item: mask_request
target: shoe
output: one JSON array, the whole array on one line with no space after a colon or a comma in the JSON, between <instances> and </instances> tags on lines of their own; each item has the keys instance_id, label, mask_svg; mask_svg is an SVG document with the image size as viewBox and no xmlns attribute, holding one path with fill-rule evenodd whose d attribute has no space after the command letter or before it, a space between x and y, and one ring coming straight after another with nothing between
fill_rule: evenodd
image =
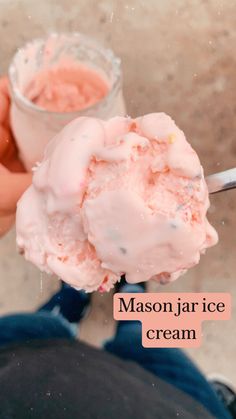
<instances>
[{"instance_id":1,"label":"shoe","mask_svg":"<svg viewBox=\"0 0 236 419\"><path fill-rule=\"evenodd\" d=\"M90 305L91 298L91 294L87 293L83 291L78 291L66 284L62 282L61 290L54 295L50 300L39 308L38 311L49 311L61 315L71 323L77 323L88 313L88 309Z\"/></svg>"},{"instance_id":2,"label":"shoe","mask_svg":"<svg viewBox=\"0 0 236 419\"><path fill-rule=\"evenodd\" d=\"M143 282L135 284L130 284L126 282L126 280L125 275L122 275L120 281L115 284L115 293L119 293L124 292L124 293L129 292L138 292L143 293L141 292L146 292L146 282Z\"/></svg>"},{"instance_id":3,"label":"shoe","mask_svg":"<svg viewBox=\"0 0 236 419\"><path fill-rule=\"evenodd\" d=\"M209 380L212 386L220 399L226 408L230 413L233 419L236 419L236 390L234 387L224 376L219 375L217 376L211 376Z\"/></svg>"}]
</instances>

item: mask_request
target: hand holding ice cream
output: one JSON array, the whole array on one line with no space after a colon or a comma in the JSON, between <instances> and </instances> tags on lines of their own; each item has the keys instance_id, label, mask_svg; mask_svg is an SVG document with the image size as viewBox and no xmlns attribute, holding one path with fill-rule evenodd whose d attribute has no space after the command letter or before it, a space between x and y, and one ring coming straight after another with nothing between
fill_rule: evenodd
<instances>
[{"instance_id":1,"label":"hand holding ice cream","mask_svg":"<svg viewBox=\"0 0 236 419\"><path fill-rule=\"evenodd\" d=\"M206 214L209 204L207 187L198 157L172 119L163 113L147 115L133 120L129 118L116 118L106 121L90 118L80 118L75 120L62 130L47 147L43 161L35 170L33 184L26 192L19 203L17 214L17 244L24 253L26 258L48 273L54 273L73 286L90 291L97 289L109 290L122 274L126 274L126 280L131 283L154 279L161 282L175 279L188 269L198 263L202 253L217 242L217 234L207 221Z\"/></svg>"},{"instance_id":2,"label":"hand holding ice cream","mask_svg":"<svg viewBox=\"0 0 236 419\"><path fill-rule=\"evenodd\" d=\"M0 236L7 232L13 223L16 207L16 203L22 194L29 185L31 181L31 175L23 173L24 172L24 168L18 157L18 153L11 131L9 123L9 114L10 102L8 82L8 78L4 77L0 79Z\"/></svg>"}]
</instances>

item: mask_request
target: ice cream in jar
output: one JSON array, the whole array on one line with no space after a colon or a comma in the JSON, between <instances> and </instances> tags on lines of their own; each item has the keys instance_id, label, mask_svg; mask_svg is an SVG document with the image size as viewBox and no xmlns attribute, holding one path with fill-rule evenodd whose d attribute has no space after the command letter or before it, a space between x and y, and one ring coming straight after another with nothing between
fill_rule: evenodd
<instances>
[{"instance_id":1,"label":"ice cream in jar","mask_svg":"<svg viewBox=\"0 0 236 419\"><path fill-rule=\"evenodd\" d=\"M103 48L94 41L78 33L69 34L51 34L47 38L34 40L18 50L12 61L9 71L12 97L11 120L12 129L19 149L21 158L29 171L34 164L42 159L45 146L67 123L79 116L90 116L105 119L118 115L125 116L125 108L122 91L120 61L111 50Z\"/></svg>"}]
</instances>

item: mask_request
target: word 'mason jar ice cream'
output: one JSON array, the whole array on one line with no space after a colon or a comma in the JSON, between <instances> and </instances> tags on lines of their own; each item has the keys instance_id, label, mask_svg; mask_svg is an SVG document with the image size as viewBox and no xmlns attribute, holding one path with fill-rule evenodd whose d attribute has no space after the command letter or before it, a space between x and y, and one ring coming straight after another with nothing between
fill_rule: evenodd
<instances>
[{"instance_id":1,"label":"word 'mason jar ice cream'","mask_svg":"<svg viewBox=\"0 0 236 419\"><path fill-rule=\"evenodd\" d=\"M186 140L183 132L178 128L170 117L163 113L153 113L136 119L117 117L107 121L84 117L76 119L66 126L48 145L43 160L35 169L32 186L28 189L18 203L17 214L17 244L27 259L38 266L40 270L50 273L54 273L74 287L91 291L98 289L108 291L125 273L127 282L132 283L154 279L161 282L171 281L177 278L189 268L196 265L207 247L213 246L217 241L217 234L206 218L206 213L209 206L208 192L200 162L197 155Z\"/></svg>"}]
</instances>

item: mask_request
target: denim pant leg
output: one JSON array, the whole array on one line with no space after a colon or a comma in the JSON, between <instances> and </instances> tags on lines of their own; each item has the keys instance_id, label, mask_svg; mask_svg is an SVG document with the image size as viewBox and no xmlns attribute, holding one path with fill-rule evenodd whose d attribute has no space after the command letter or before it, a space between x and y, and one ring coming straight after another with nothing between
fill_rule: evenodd
<instances>
[{"instance_id":1,"label":"denim pant leg","mask_svg":"<svg viewBox=\"0 0 236 419\"><path fill-rule=\"evenodd\" d=\"M4 316L0 318L0 346L12 343L21 342L25 342L34 339L46 339L61 338L74 339L76 333L72 325L61 316L60 315L56 315L50 312L42 311L43 312L29 313L22 313Z\"/></svg>"},{"instance_id":2,"label":"denim pant leg","mask_svg":"<svg viewBox=\"0 0 236 419\"><path fill-rule=\"evenodd\" d=\"M123 321L118 323L117 333L113 339L105 344L105 350L123 359L135 361L145 369L151 372L160 378L187 393L200 403L217 418L222 419L230 419L230 416L216 394L212 387L194 364L185 354L182 350L173 348L143 348L141 342L141 323L136 321Z\"/></svg>"}]
</instances>

